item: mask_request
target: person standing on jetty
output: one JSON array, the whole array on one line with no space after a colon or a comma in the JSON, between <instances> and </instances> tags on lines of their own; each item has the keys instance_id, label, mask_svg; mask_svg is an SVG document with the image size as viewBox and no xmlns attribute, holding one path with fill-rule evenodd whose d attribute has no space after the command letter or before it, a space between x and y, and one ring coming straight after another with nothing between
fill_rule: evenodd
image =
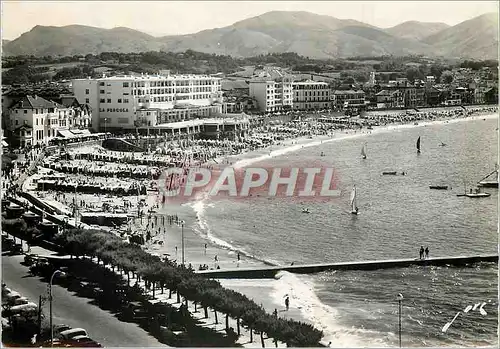
<instances>
[{"instance_id":1,"label":"person standing on jetty","mask_svg":"<svg viewBox=\"0 0 500 349\"><path fill-rule=\"evenodd\" d=\"M286 311L290 310L289 309L289 296L286 296L285 301L285 303Z\"/></svg>"},{"instance_id":2,"label":"person standing on jetty","mask_svg":"<svg viewBox=\"0 0 500 349\"><path fill-rule=\"evenodd\" d=\"M421 259L423 259L424 253L424 249L422 245L419 252L420 258Z\"/></svg>"},{"instance_id":3,"label":"person standing on jetty","mask_svg":"<svg viewBox=\"0 0 500 349\"><path fill-rule=\"evenodd\" d=\"M429 249L427 246L425 249L425 258L428 259L429 255Z\"/></svg>"}]
</instances>

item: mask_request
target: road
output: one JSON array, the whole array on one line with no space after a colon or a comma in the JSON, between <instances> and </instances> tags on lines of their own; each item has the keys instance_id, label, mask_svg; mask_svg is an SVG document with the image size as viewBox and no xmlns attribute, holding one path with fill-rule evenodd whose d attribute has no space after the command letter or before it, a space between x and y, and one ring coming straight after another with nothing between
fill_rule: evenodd
<instances>
[{"instance_id":1,"label":"road","mask_svg":"<svg viewBox=\"0 0 500 349\"><path fill-rule=\"evenodd\" d=\"M137 325L132 323L121 322L112 314L89 303L90 299L78 297L64 288L54 284L53 289L53 324L66 324L74 328L79 327L86 329L90 337L100 343L105 347L167 347ZM21 264L24 256L8 256L2 255L2 281L6 283L9 288L18 292L32 301L38 303L39 295L47 295L47 283L40 281L39 277L34 277L29 274L27 267ZM49 309L48 304L44 304L43 308L45 316L49 316Z\"/></svg>"}]
</instances>

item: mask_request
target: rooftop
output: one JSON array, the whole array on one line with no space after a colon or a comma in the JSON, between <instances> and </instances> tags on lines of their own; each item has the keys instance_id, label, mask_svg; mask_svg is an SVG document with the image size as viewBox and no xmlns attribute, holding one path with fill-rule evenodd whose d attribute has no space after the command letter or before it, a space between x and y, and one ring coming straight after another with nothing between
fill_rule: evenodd
<instances>
[{"instance_id":1,"label":"rooftop","mask_svg":"<svg viewBox=\"0 0 500 349\"><path fill-rule=\"evenodd\" d=\"M105 76L100 78L94 79L89 78L85 79L73 79L76 81L88 80L107 81L149 81L172 80L191 80L195 79L218 80L222 80L219 78L207 75L161 75L157 74L158 75L127 75Z\"/></svg>"},{"instance_id":2,"label":"rooftop","mask_svg":"<svg viewBox=\"0 0 500 349\"><path fill-rule=\"evenodd\" d=\"M333 93L337 95L344 94L364 94L365 92L361 90L335 90Z\"/></svg>"},{"instance_id":3,"label":"rooftop","mask_svg":"<svg viewBox=\"0 0 500 349\"><path fill-rule=\"evenodd\" d=\"M293 85L317 85L328 86L328 83L324 82L311 80L306 80L308 81L293 82Z\"/></svg>"},{"instance_id":4,"label":"rooftop","mask_svg":"<svg viewBox=\"0 0 500 349\"><path fill-rule=\"evenodd\" d=\"M244 114L230 114L235 116L234 117L220 118L200 119L196 119L190 120L171 123L158 124L154 127L161 128L176 129L183 128L191 126L199 126L207 124L232 124L245 123L249 122L247 117L246 119Z\"/></svg>"},{"instance_id":5,"label":"rooftop","mask_svg":"<svg viewBox=\"0 0 500 349\"><path fill-rule=\"evenodd\" d=\"M13 105L12 109L37 109L60 108L65 108L64 106L52 101L50 101L36 95L32 96L26 95Z\"/></svg>"}]
</instances>

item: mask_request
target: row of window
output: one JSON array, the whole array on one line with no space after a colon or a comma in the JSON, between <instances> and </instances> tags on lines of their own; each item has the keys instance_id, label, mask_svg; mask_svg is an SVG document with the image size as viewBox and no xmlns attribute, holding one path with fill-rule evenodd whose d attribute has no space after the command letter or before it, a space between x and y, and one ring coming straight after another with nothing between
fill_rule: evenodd
<instances>
[{"instance_id":1,"label":"row of window","mask_svg":"<svg viewBox=\"0 0 500 349\"><path fill-rule=\"evenodd\" d=\"M301 95L306 96L329 96L330 94L328 90L324 90L322 91L302 91L305 93L300 93L299 91L295 91L294 95L297 96Z\"/></svg>"},{"instance_id":2,"label":"row of window","mask_svg":"<svg viewBox=\"0 0 500 349\"><path fill-rule=\"evenodd\" d=\"M177 88L175 89L155 89L135 90L135 88L132 92L132 95L170 95L178 93L182 93L189 94L212 92L213 90L210 88ZM217 90L213 92L217 92L221 90Z\"/></svg>"},{"instance_id":3,"label":"row of window","mask_svg":"<svg viewBox=\"0 0 500 349\"><path fill-rule=\"evenodd\" d=\"M56 109L52 108L48 108L50 109L33 109L33 114L39 114L54 113ZM22 109L23 113L26 114L28 113L28 109ZM19 110L21 109L16 109L14 110L15 114L19 114ZM66 111L64 111L64 114L66 114ZM71 111L69 111L69 112L71 116ZM60 112L61 114L61 111Z\"/></svg>"},{"instance_id":4,"label":"row of window","mask_svg":"<svg viewBox=\"0 0 500 349\"><path fill-rule=\"evenodd\" d=\"M100 103L106 103L112 103L112 101L109 97L106 102L106 99L102 98L100 99ZM123 99L123 102L122 101L122 99L117 99L117 103L121 103L127 104L129 103L129 99Z\"/></svg>"},{"instance_id":5,"label":"row of window","mask_svg":"<svg viewBox=\"0 0 500 349\"><path fill-rule=\"evenodd\" d=\"M189 86L193 85L197 86L220 85L220 80L212 80L206 79L208 80L191 80L161 81L148 81L150 82L143 81L133 82L131 83L127 82L123 82L122 85L124 88L133 87L155 87L178 86ZM101 81L98 86L105 86L105 82ZM85 93L88 94L88 88ZM112 84L108 84L109 87Z\"/></svg>"},{"instance_id":6,"label":"row of window","mask_svg":"<svg viewBox=\"0 0 500 349\"><path fill-rule=\"evenodd\" d=\"M329 89L329 87L324 85L293 85L293 89L296 90L312 90L325 89Z\"/></svg>"}]
</instances>

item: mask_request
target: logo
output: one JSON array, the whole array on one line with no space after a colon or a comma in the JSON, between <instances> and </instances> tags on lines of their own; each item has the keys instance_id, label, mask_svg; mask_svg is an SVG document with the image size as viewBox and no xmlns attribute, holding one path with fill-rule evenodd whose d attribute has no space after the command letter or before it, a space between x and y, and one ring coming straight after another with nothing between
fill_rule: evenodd
<instances>
[{"instance_id":1,"label":"logo","mask_svg":"<svg viewBox=\"0 0 500 349\"><path fill-rule=\"evenodd\" d=\"M230 166L222 168L192 167L184 168L174 167L164 170L158 181L159 193L163 200L182 201L196 200L202 198L247 199L251 197L275 197L305 200L327 200L333 197L339 197L341 193L338 189L338 180L335 170L331 167L315 164L315 166L292 167L288 166L276 167L272 166L266 167L255 167L237 168Z\"/></svg>"}]
</instances>

